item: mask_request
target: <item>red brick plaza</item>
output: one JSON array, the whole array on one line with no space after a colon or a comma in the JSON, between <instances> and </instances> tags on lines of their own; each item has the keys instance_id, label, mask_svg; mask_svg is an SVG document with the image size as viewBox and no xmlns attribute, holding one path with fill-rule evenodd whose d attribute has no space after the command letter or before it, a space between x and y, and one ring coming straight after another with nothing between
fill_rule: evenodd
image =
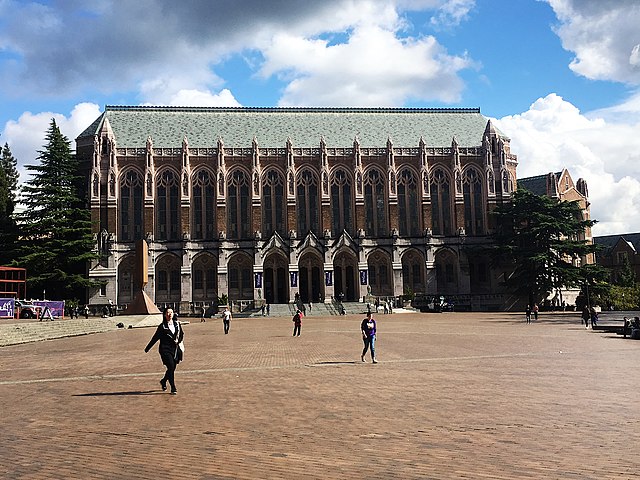
<instances>
[{"instance_id":1,"label":"red brick plaza","mask_svg":"<svg viewBox=\"0 0 640 480\"><path fill-rule=\"evenodd\" d=\"M638 393L640 384L640 342L583 329L577 316L543 314L539 322L525 326L523 314L379 314L378 365L360 363L359 316L304 319L300 338L291 338L293 325L289 318L250 318L233 320L230 334L225 336L219 319L185 325L186 358L176 373L178 396L161 391L159 381L163 371L157 351L142 351L154 329L137 328L10 346L0 348L2 413L0 479L152 479L161 478L184 479L390 479L432 478L497 479L623 479L640 477Z\"/></svg>"}]
</instances>

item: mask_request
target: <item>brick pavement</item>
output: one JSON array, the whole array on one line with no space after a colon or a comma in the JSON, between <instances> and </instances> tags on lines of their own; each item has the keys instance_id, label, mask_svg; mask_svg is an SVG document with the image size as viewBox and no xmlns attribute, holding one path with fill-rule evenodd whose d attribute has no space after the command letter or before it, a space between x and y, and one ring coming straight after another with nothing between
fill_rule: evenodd
<instances>
[{"instance_id":1,"label":"brick pavement","mask_svg":"<svg viewBox=\"0 0 640 480\"><path fill-rule=\"evenodd\" d=\"M99 478L254 479L340 478L577 479L637 478L640 462L635 453L640 443L640 421L635 413L640 375L640 342L584 330L576 317L565 315L542 316L538 324L525 325L520 314L380 314L379 319L378 365L360 363L359 317L306 318L299 338L291 338L292 324L289 318L253 318L233 320L230 335L223 335L221 320L185 325L186 358L176 373L179 395L171 396L159 389L162 368L157 351L143 353L153 329L127 329L0 348L0 396L3 400L2 451L0 458L0 478L20 479Z\"/></svg>"}]
</instances>

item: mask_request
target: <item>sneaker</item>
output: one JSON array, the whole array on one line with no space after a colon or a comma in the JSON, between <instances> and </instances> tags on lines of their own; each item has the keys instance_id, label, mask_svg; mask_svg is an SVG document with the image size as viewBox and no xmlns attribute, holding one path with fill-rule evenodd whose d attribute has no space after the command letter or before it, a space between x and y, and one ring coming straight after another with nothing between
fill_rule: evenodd
<instances>
[{"instance_id":1,"label":"sneaker","mask_svg":"<svg viewBox=\"0 0 640 480\"><path fill-rule=\"evenodd\" d=\"M365 355L361 355L361 360L364 364L366 362L364 356Z\"/></svg>"},{"instance_id":2,"label":"sneaker","mask_svg":"<svg viewBox=\"0 0 640 480\"><path fill-rule=\"evenodd\" d=\"M172 389L171 391L171 395L177 395L177 391L176 389Z\"/></svg>"},{"instance_id":3,"label":"sneaker","mask_svg":"<svg viewBox=\"0 0 640 480\"><path fill-rule=\"evenodd\" d=\"M372 363L376 364L377 363L378 363L377 359L374 358L372 361Z\"/></svg>"},{"instance_id":4,"label":"sneaker","mask_svg":"<svg viewBox=\"0 0 640 480\"><path fill-rule=\"evenodd\" d=\"M160 382L162 390L165 391L167 390L166 380L161 380Z\"/></svg>"}]
</instances>

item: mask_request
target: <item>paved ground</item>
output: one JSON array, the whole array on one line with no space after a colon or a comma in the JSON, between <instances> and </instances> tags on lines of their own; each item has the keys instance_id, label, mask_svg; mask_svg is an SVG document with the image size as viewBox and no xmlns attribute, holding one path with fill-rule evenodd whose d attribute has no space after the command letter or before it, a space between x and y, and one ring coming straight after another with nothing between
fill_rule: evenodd
<instances>
[{"instance_id":1,"label":"paved ground","mask_svg":"<svg viewBox=\"0 0 640 480\"><path fill-rule=\"evenodd\" d=\"M158 383L163 371L157 352L142 351L153 331L149 328L124 329L0 348L0 395L2 407L0 478L15 479L105 478L136 479L263 479L335 478L340 479L438 478L475 479L623 479L639 477L640 419L638 413L640 342L583 329L578 318L560 315L542 316L538 324L525 325L520 314L382 314L379 318L378 365L360 363L359 317L306 318L299 338L291 338L292 322L287 318L253 318L233 320L230 335L223 335L221 320L185 325L186 358L177 371L178 396L162 392Z\"/></svg>"}]
</instances>

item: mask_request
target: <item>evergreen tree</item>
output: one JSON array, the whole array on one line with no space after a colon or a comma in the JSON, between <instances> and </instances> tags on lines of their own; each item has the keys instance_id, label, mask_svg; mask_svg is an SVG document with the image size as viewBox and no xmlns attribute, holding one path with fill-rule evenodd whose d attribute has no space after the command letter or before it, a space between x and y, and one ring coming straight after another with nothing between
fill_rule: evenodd
<instances>
[{"instance_id":1,"label":"evergreen tree","mask_svg":"<svg viewBox=\"0 0 640 480\"><path fill-rule=\"evenodd\" d=\"M5 143L0 156L0 167L4 172L8 183L8 187L12 195L12 199L14 203L17 202L19 173L17 167L17 159L12 154L8 143Z\"/></svg>"},{"instance_id":2,"label":"evergreen tree","mask_svg":"<svg viewBox=\"0 0 640 480\"><path fill-rule=\"evenodd\" d=\"M584 232L586 228L594 225L595 221L582 219L582 213L578 202L559 202L546 196L541 196L524 189L519 189L513 195L512 202L498 207L495 212L498 222L498 229L494 238L497 246L494 251L500 260L512 262L514 269L507 282L516 292L527 296L530 304L534 303L555 289L583 285L588 272L582 267L575 266L573 260L596 251L597 246L578 239Z\"/></svg>"},{"instance_id":3,"label":"evergreen tree","mask_svg":"<svg viewBox=\"0 0 640 480\"><path fill-rule=\"evenodd\" d=\"M83 180L79 173L78 163L71 149L69 140L61 133L53 118L45 138L47 142L43 150L38 152L39 165L26 167L32 174L30 180L24 185L22 199L26 209L20 216L20 256L16 264L27 269L28 288L33 296L39 296L45 291L48 298L61 299L85 298L86 287L95 286L87 277L88 262L94 258L90 214L80 194Z\"/></svg>"},{"instance_id":4,"label":"evergreen tree","mask_svg":"<svg viewBox=\"0 0 640 480\"><path fill-rule=\"evenodd\" d=\"M18 181L17 161L12 155L8 145L9 144L5 144L0 157L0 265L4 265L10 263L14 258L17 236L17 229L15 220L13 216L17 199Z\"/></svg>"}]
</instances>

